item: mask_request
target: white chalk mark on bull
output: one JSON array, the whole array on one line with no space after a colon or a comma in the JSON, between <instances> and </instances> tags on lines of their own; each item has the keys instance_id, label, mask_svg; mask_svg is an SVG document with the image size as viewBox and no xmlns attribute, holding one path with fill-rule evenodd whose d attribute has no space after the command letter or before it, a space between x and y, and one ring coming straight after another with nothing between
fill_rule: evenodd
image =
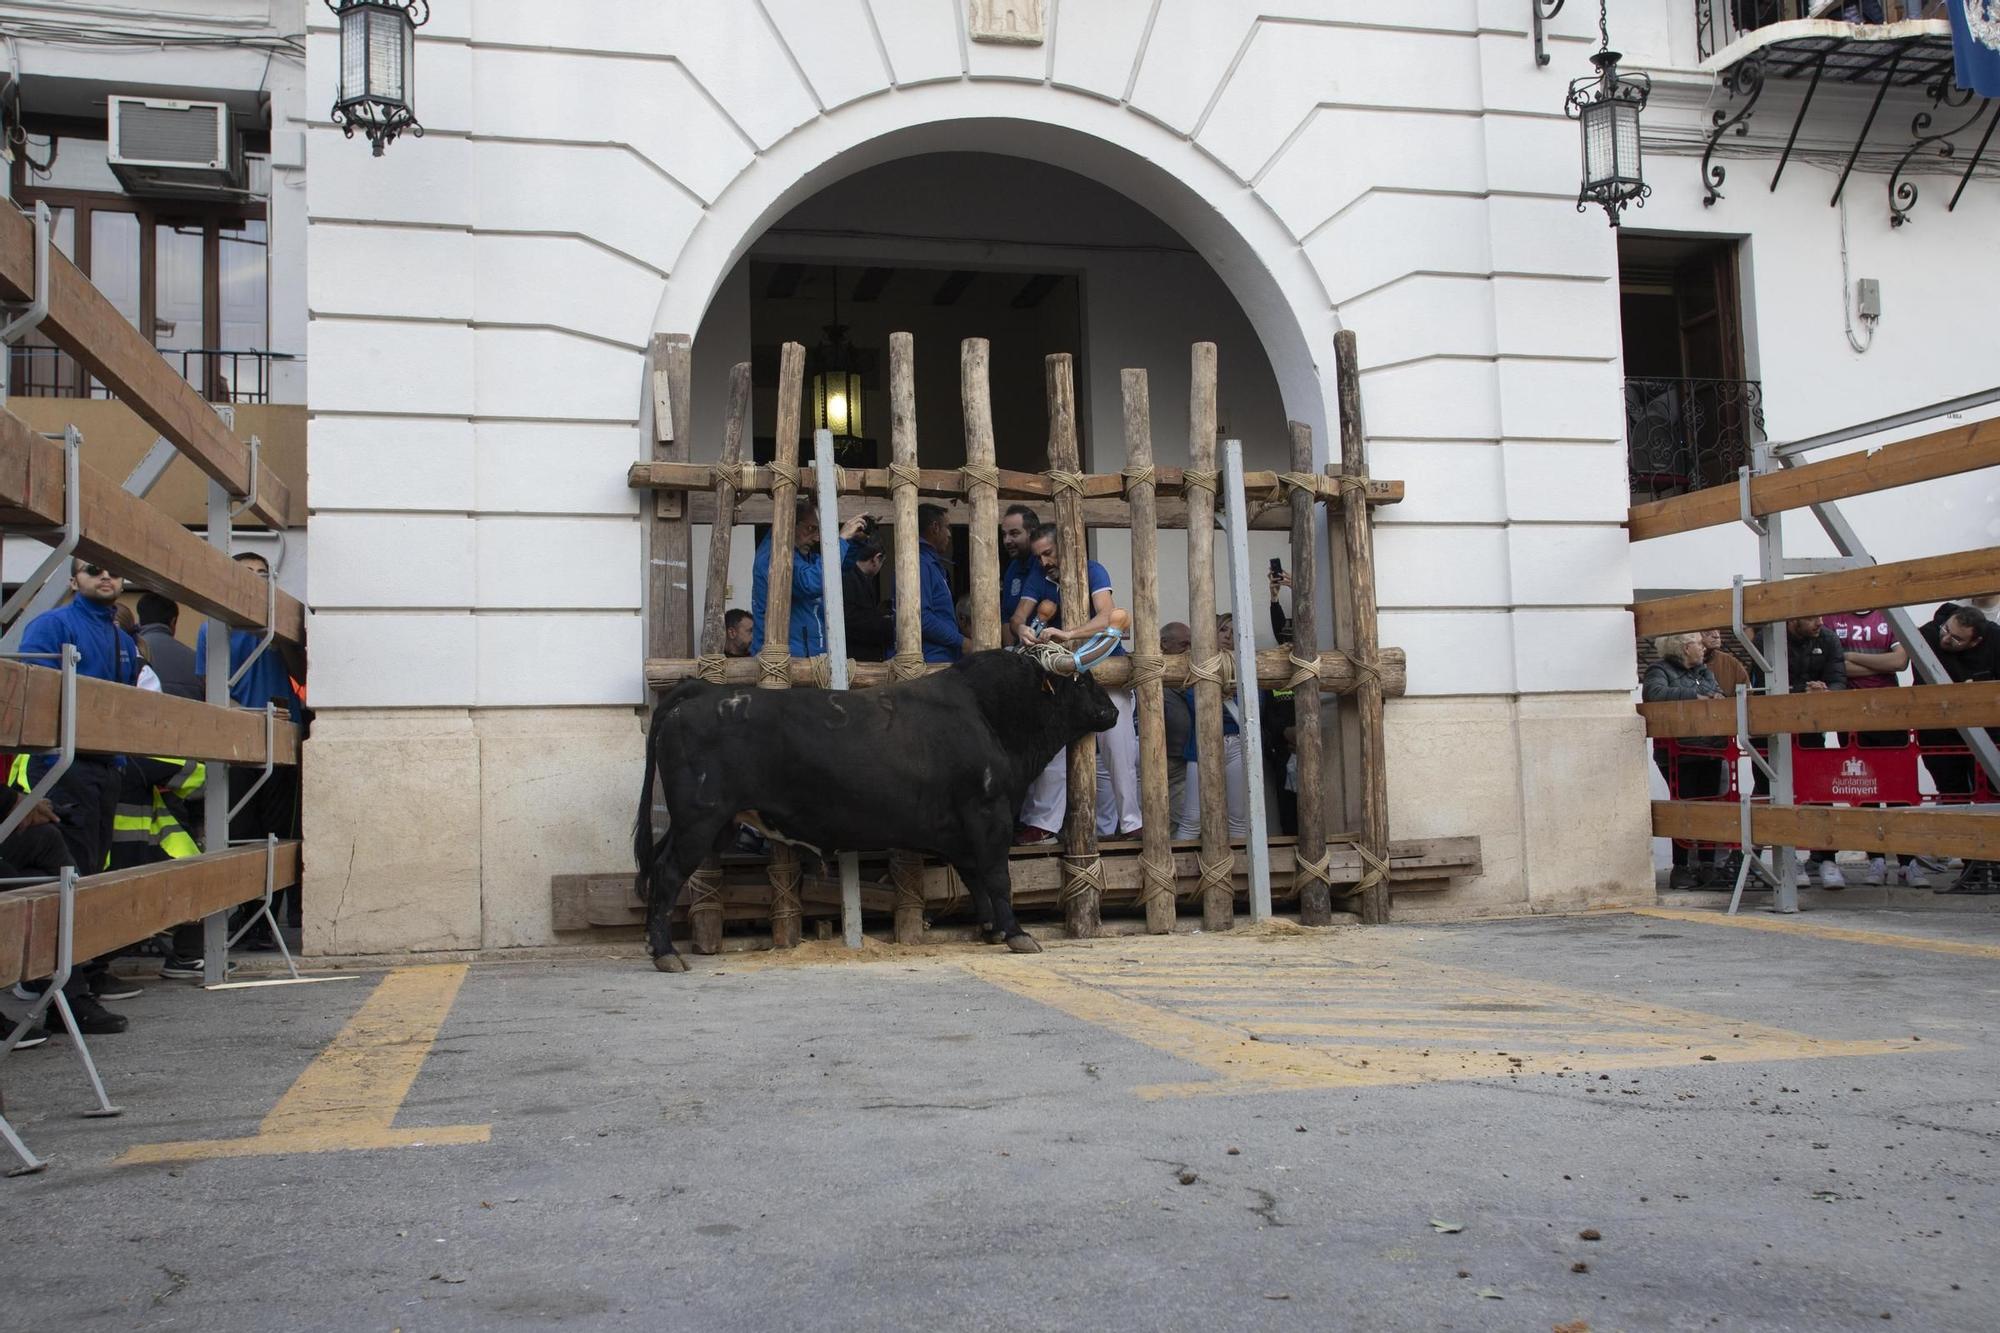
<instances>
[{"instance_id":1,"label":"white chalk mark on bull","mask_svg":"<svg viewBox=\"0 0 2000 1333\"><path fill-rule=\"evenodd\" d=\"M718 703L717 714L720 719L741 720L747 710L749 695L737 693L727 696Z\"/></svg>"}]
</instances>

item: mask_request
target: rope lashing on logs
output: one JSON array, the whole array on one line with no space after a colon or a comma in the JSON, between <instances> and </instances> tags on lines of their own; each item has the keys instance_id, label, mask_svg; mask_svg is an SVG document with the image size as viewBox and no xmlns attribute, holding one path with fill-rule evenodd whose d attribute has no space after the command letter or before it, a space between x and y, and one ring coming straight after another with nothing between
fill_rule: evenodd
<instances>
[{"instance_id":1,"label":"rope lashing on logs","mask_svg":"<svg viewBox=\"0 0 2000 1333\"><path fill-rule=\"evenodd\" d=\"M890 659L892 677L897 681L913 680L925 674L925 662L921 654L906 654L898 653Z\"/></svg>"},{"instance_id":2,"label":"rope lashing on logs","mask_svg":"<svg viewBox=\"0 0 2000 1333\"><path fill-rule=\"evenodd\" d=\"M1175 898L1175 876L1170 862L1163 862L1142 857L1140 859L1141 885L1139 899L1141 908L1149 908L1152 902L1163 899L1171 904Z\"/></svg>"},{"instance_id":3,"label":"rope lashing on logs","mask_svg":"<svg viewBox=\"0 0 2000 1333\"><path fill-rule=\"evenodd\" d=\"M1390 877L1390 867L1386 861L1376 856L1363 843L1355 842L1350 844L1363 861L1367 868L1360 880L1350 892L1356 895L1363 894L1377 884L1385 883Z\"/></svg>"},{"instance_id":4,"label":"rope lashing on logs","mask_svg":"<svg viewBox=\"0 0 2000 1333\"><path fill-rule=\"evenodd\" d=\"M722 875L721 867L704 861L689 878L686 885L690 913L709 908L719 909L721 905Z\"/></svg>"},{"instance_id":5,"label":"rope lashing on logs","mask_svg":"<svg viewBox=\"0 0 2000 1333\"><path fill-rule=\"evenodd\" d=\"M1132 488L1139 486L1154 486L1156 482L1156 469L1152 464L1141 467L1123 469L1120 475L1123 479L1123 492L1126 498L1130 498Z\"/></svg>"},{"instance_id":6,"label":"rope lashing on logs","mask_svg":"<svg viewBox=\"0 0 2000 1333\"><path fill-rule=\"evenodd\" d=\"M1162 654L1143 654L1133 653L1127 655L1131 665L1130 685L1135 689L1147 684L1163 683L1166 671L1166 657Z\"/></svg>"},{"instance_id":7,"label":"rope lashing on logs","mask_svg":"<svg viewBox=\"0 0 2000 1333\"><path fill-rule=\"evenodd\" d=\"M1295 472L1282 472L1277 474L1278 487L1306 493L1309 498L1317 498L1323 493L1322 478L1315 474Z\"/></svg>"},{"instance_id":8,"label":"rope lashing on logs","mask_svg":"<svg viewBox=\"0 0 2000 1333\"><path fill-rule=\"evenodd\" d=\"M762 678L761 684L767 683L779 687L787 687L791 684L790 673L790 656L782 651L767 650L759 653L757 658Z\"/></svg>"},{"instance_id":9,"label":"rope lashing on logs","mask_svg":"<svg viewBox=\"0 0 2000 1333\"><path fill-rule=\"evenodd\" d=\"M909 908L921 911L924 899L923 888L923 864L921 858L896 856L890 860L890 873L896 897L895 904L897 912Z\"/></svg>"},{"instance_id":10,"label":"rope lashing on logs","mask_svg":"<svg viewBox=\"0 0 2000 1333\"><path fill-rule=\"evenodd\" d=\"M827 655L820 655L804 659L810 670L814 687L823 690L830 690L832 686L831 658Z\"/></svg>"},{"instance_id":11,"label":"rope lashing on logs","mask_svg":"<svg viewBox=\"0 0 2000 1333\"><path fill-rule=\"evenodd\" d=\"M1064 491L1073 491L1082 499L1087 475L1080 471L1051 468L1043 474L1051 484L1053 496L1058 496Z\"/></svg>"},{"instance_id":12,"label":"rope lashing on logs","mask_svg":"<svg viewBox=\"0 0 2000 1333\"><path fill-rule=\"evenodd\" d=\"M727 485L740 492L748 489L749 473L752 466L739 462L719 462L713 465L713 474L716 482L720 485Z\"/></svg>"},{"instance_id":13,"label":"rope lashing on logs","mask_svg":"<svg viewBox=\"0 0 2000 1333\"><path fill-rule=\"evenodd\" d=\"M1229 688L1233 681L1234 663L1227 654L1219 652L1202 662L1190 662L1189 673L1191 681L1207 681L1225 689Z\"/></svg>"},{"instance_id":14,"label":"rope lashing on logs","mask_svg":"<svg viewBox=\"0 0 2000 1333\"><path fill-rule=\"evenodd\" d=\"M1101 896L1104 888L1101 857L1094 853L1081 857L1073 857L1066 855L1061 858L1065 874L1065 880L1060 899L1065 906L1088 893L1094 892Z\"/></svg>"},{"instance_id":15,"label":"rope lashing on logs","mask_svg":"<svg viewBox=\"0 0 2000 1333\"><path fill-rule=\"evenodd\" d=\"M921 470L914 464L897 462L892 462L887 469L892 479L891 484L892 492L904 487L917 488L921 481Z\"/></svg>"},{"instance_id":16,"label":"rope lashing on logs","mask_svg":"<svg viewBox=\"0 0 2000 1333\"><path fill-rule=\"evenodd\" d=\"M1205 895L1210 888L1218 888L1229 893L1234 894L1234 852L1226 850L1216 861L1210 861L1197 854L1199 869L1198 891Z\"/></svg>"},{"instance_id":17,"label":"rope lashing on logs","mask_svg":"<svg viewBox=\"0 0 2000 1333\"><path fill-rule=\"evenodd\" d=\"M1332 877L1331 852L1325 853L1316 861L1310 860L1295 849L1294 869L1295 873L1294 886L1302 886L1304 880L1312 879L1331 887L1333 881Z\"/></svg>"},{"instance_id":18,"label":"rope lashing on logs","mask_svg":"<svg viewBox=\"0 0 2000 1333\"><path fill-rule=\"evenodd\" d=\"M723 655L703 654L696 658L695 673L698 678L706 682L719 685L725 682L724 670L727 659Z\"/></svg>"},{"instance_id":19,"label":"rope lashing on logs","mask_svg":"<svg viewBox=\"0 0 2000 1333\"><path fill-rule=\"evenodd\" d=\"M945 866L945 877L948 895L940 911L941 915L948 916L962 907L970 904L970 894L955 867Z\"/></svg>"},{"instance_id":20,"label":"rope lashing on logs","mask_svg":"<svg viewBox=\"0 0 2000 1333\"><path fill-rule=\"evenodd\" d=\"M1293 670L1284 687L1288 690L1295 690L1307 684L1315 682L1319 679L1319 663L1314 660L1302 658L1289 652L1287 656Z\"/></svg>"},{"instance_id":21,"label":"rope lashing on logs","mask_svg":"<svg viewBox=\"0 0 2000 1333\"><path fill-rule=\"evenodd\" d=\"M790 486L795 492L800 486L800 471L796 466L778 460L774 460L764 465L773 473L773 489L774 493L782 486Z\"/></svg>"},{"instance_id":22,"label":"rope lashing on logs","mask_svg":"<svg viewBox=\"0 0 2000 1333\"><path fill-rule=\"evenodd\" d=\"M1182 495L1191 500L1193 491L1207 491L1212 500L1216 494L1220 474L1218 470L1204 470L1190 468L1183 470Z\"/></svg>"},{"instance_id":23,"label":"rope lashing on logs","mask_svg":"<svg viewBox=\"0 0 2000 1333\"><path fill-rule=\"evenodd\" d=\"M770 917L774 929L782 922L798 920L802 914L799 893L802 876L802 866L796 858L774 858L767 864L772 888L772 901Z\"/></svg>"},{"instance_id":24,"label":"rope lashing on logs","mask_svg":"<svg viewBox=\"0 0 2000 1333\"><path fill-rule=\"evenodd\" d=\"M969 494L973 485L978 484L992 487L997 490L1000 482L1000 469L995 465L966 463L957 470L961 475L964 489Z\"/></svg>"},{"instance_id":25,"label":"rope lashing on logs","mask_svg":"<svg viewBox=\"0 0 2000 1333\"><path fill-rule=\"evenodd\" d=\"M1360 685L1364 677L1373 680L1379 689L1384 688L1385 682L1378 662L1350 656L1349 660L1355 675L1357 689Z\"/></svg>"}]
</instances>

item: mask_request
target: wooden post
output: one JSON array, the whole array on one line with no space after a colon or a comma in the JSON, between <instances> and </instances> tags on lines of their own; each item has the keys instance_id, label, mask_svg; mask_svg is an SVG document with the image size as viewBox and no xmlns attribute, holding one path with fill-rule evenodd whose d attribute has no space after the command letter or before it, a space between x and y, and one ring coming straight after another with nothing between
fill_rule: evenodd
<instances>
[{"instance_id":1,"label":"wooden post","mask_svg":"<svg viewBox=\"0 0 2000 1333\"><path fill-rule=\"evenodd\" d=\"M684 494L662 491L653 496L647 595L651 618L648 628L648 657L685 657L693 655L691 580L692 532ZM691 387L691 338L684 334L658 334L652 340L649 357L654 408L653 460L664 462L688 462L692 428Z\"/></svg>"},{"instance_id":2,"label":"wooden post","mask_svg":"<svg viewBox=\"0 0 2000 1333\"><path fill-rule=\"evenodd\" d=\"M789 341L782 346L775 427L773 506L766 594L765 640L760 650L760 687L781 689L790 687L789 625L792 595L799 428L803 390L804 347ZM769 869L772 897L770 929L774 949L795 948L800 941L801 913L799 890L801 871L796 850L785 843L773 842Z\"/></svg>"},{"instance_id":3,"label":"wooden post","mask_svg":"<svg viewBox=\"0 0 2000 1333\"><path fill-rule=\"evenodd\" d=\"M1336 368L1340 408L1342 504L1345 545L1354 600L1354 638L1347 648L1361 674L1355 694L1361 769L1362 810L1360 847L1369 866L1358 889L1363 923L1382 924L1389 920L1390 887L1386 877L1388 825L1383 693L1378 671L1379 647L1371 520L1363 489L1368 469L1361 409L1357 343L1352 331L1343 330L1335 336Z\"/></svg>"},{"instance_id":4,"label":"wooden post","mask_svg":"<svg viewBox=\"0 0 2000 1333\"><path fill-rule=\"evenodd\" d=\"M732 367L727 420L716 479L716 517L711 529L700 651L704 668L715 668L704 677L720 682L725 643L726 593L738 491L732 480L741 456L751 397L751 367L747 361ZM698 955L712 955L720 952L724 928L723 907L719 894L721 871L719 858L709 857L690 881L689 914L691 946Z\"/></svg>"},{"instance_id":5,"label":"wooden post","mask_svg":"<svg viewBox=\"0 0 2000 1333\"><path fill-rule=\"evenodd\" d=\"M892 492L895 514L895 619L896 641L892 670L896 680L912 679L922 673L922 581L916 476L918 455L915 417L913 336L906 331L890 335L891 458ZM898 944L919 944L924 936L921 888L921 861L903 853L891 859L891 872L897 889L893 934Z\"/></svg>"},{"instance_id":6,"label":"wooden post","mask_svg":"<svg viewBox=\"0 0 2000 1333\"><path fill-rule=\"evenodd\" d=\"M1131 513L1133 668L1137 718L1143 826L1140 851L1141 895L1149 933L1170 933L1174 926L1176 911L1161 677L1161 664L1155 488L1147 373L1141 369L1125 369L1121 375L1126 461L1126 487Z\"/></svg>"},{"instance_id":7,"label":"wooden post","mask_svg":"<svg viewBox=\"0 0 2000 1333\"><path fill-rule=\"evenodd\" d=\"M961 350L962 408L966 431L966 460L963 470L970 507L968 551L970 561L971 633L970 650L975 651L1001 647L1002 621L997 526L999 520L998 483L989 378L989 342L983 338L964 339Z\"/></svg>"},{"instance_id":8,"label":"wooden post","mask_svg":"<svg viewBox=\"0 0 2000 1333\"><path fill-rule=\"evenodd\" d=\"M1295 726L1297 833L1293 884L1299 898L1301 922L1310 926L1328 925L1331 919L1331 887L1326 862L1326 826L1322 771L1321 697L1317 672L1294 671L1292 683ZM1296 486L1291 488L1293 585L1292 656L1295 661L1316 662L1319 650L1316 612L1317 570L1315 520L1316 496ZM1291 425L1291 463L1294 476L1308 476L1314 471L1311 428L1295 421Z\"/></svg>"},{"instance_id":9,"label":"wooden post","mask_svg":"<svg viewBox=\"0 0 2000 1333\"><path fill-rule=\"evenodd\" d=\"M1233 928L1234 858L1229 839L1221 682L1229 662L1218 650L1214 572L1214 546L1216 490L1217 350L1214 343L1202 342L1193 345L1189 425L1189 461L1184 480L1187 514L1191 655L1196 673L1194 722L1200 795L1200 875L1204 930L1217 931ZM1246 750L1255 738L1243 737Z\"/></svg>"},{"instance_id":10,"label":"wooden post","mask_svg":"<svg viewBox=\"0 0 2000 1333\"><path fill-rule=\"evenodd\" d=\"M1050 426L1048 456L1061 561L1060 586L1063 627L1072 629L1091 618L1087 564L1089 555L1080 488L1074 483L1081 471L1071 355L1059 352L1044 359ZM1097 761L1095 735L1087 735L1068 748L1066 812L1062 834L1064 877L1063 899L1066 931L1072 938L1092 938L1101 932L1101 873L1095 825Z\"/></svg>"}]
</instances>

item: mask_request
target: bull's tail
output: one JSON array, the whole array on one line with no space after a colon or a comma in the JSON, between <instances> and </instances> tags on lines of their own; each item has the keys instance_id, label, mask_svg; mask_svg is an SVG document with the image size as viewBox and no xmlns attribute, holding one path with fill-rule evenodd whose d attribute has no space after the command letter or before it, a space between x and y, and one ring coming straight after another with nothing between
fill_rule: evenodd
<instances>
[{"instance_id":1,"label":"bull's tail","mask_svg":"<svg viewBox=\"0 0 2000 1333\"><path fill-rule=\"evenodd\" d=\"M682 696L699 686L700 682L688 681L668 692L656 704L645 747L646 753L637 814L634 827L635 893L640 902L650 902L653 876L672 836L671 822L664 833L654 836L654 787L656 775L666 767L660 753L665 737L665 724L669 713Z\"/></svg>"}]
</instances>

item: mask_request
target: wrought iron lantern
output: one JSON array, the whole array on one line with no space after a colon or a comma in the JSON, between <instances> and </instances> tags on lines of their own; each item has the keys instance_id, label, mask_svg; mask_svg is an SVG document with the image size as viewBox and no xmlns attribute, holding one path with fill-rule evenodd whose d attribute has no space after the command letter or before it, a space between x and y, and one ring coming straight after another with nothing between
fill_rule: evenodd
<instances>
[{"instance_id":1,"label":"wrought iron lantern","mask_svg":"<svg viewBox=\"0 0 2000 1333\"><path fill-rule=\"evenodd\" d=\"M351 138L358 128L371 143L376 157L404 130L419 138L425 133L414 112L414 33L428 18L428 0L325 0L339 20L339 77L331 119Z\"/></svg>"},{"instance_id":2,"label":"wrought iron lantern","mask_svg":"<svg viewBox=\"0 0 2000 1333\"><path fill-rule=\"evenodd\" d=\"M1651 79L1645 74L1622 74L1618 68L1620 53L1609 48L1608 25L1601 5L1602 49L1590 58L1598 73L1572 81L1565 103L1565 114L1580 123L1582 180L1577 207L1581 212L1593 203L1604 207L1612 227L1618 227L1622 210L1634 201L1642 206L1652 190L1643 177L1640 118L1651 92Z\"/></svg>"},{"instance_id":3,"label":"wrought iron lantern","mask_svg":"<svg viewBox=\"0 0 2000 1333\"><path fill-rule=\"evenodd\" d=\"M836 268L832 274L834 291L833 322L823 327L825 337L813 354L815 370L810 383L814 430L828 430L839 444L865 436L862 398L863 384L857 353L847 339L848 327L838 321L838 294L839 274Z\"/></svg>"}]
</instances>

